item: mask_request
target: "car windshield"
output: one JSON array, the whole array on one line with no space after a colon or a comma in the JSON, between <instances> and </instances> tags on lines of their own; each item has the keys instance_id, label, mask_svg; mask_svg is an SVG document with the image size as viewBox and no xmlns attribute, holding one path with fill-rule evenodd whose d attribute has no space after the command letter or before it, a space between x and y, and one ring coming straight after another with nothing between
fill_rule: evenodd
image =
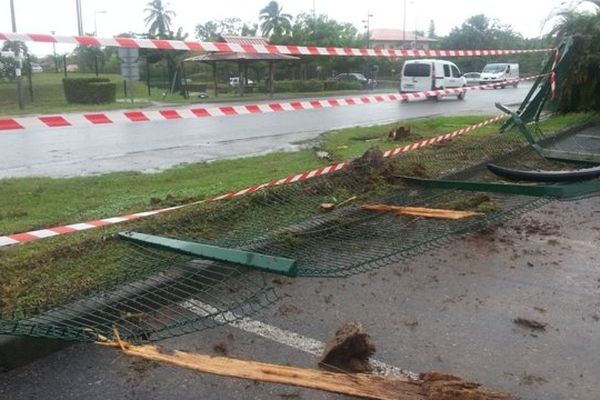
<instances>
[{"instance_id":1,"label":"car windshield","mask_svg":"<svg viewBox=\"0 0 600 400\"><path fill-rule=\"evenodd\" d=\"M496 73L503 72L506 68L506 64L489 64L485 66L482 72L485 73Z\"/></svg>"},{"instance_id":2,"label":"car windshield","mask_svg":"<svg viewBox=\"0 0 600 400\"><path fill-rule=\"evenodd\" d=\"M426 77L430 76L430 71L431 67L430 64L418 63L410 63L405 65L404 70L404 76L411 77Z\"/></svg>"}]
</instances>

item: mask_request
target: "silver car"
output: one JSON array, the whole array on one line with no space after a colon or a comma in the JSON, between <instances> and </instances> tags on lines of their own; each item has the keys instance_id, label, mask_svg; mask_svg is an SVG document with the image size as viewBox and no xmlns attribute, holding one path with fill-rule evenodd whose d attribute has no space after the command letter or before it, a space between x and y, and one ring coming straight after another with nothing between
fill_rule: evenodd
<instances>
[{"instance_id":1,"label":"silver car","mask_svg":"<svg viewBox=\"0 0 600 400\"><path fill-rule=\"evenodd\" d=\"M469 72L464 74L464 76L467 82L467 85L471 86L480 84L480 78L481 74L477 72Z\"/></svg>"}]
</instances>

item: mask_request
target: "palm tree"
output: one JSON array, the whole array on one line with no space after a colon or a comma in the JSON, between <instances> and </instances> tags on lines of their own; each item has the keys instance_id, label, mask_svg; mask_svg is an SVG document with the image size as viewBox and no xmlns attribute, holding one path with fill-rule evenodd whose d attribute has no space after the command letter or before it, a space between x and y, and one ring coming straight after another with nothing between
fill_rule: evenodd
<instances>
[{"instance_id":1,"label":"palm tree","mask_svg":"<svg viewBox=\"0 0 600 400\"><path fill-rule=\"evenodd\" d=\"M557 45L568 37L573 37L575 41L570 51L573 60L569 67L569 72L557 77L562 83L557 100L557 109L562 112L566 112L595 109L600 111L600 99L597 94L600 90L600 0L583 0L576 3L576 7L582 4L593 4L594 12L582 12L574 7L562 9L554 14L559 19L549 35L550 39L554 40Z\"/></svg>"},{"instance_id":2,"label":"palm tree","mask_svg":"<svg viewBox=\"0 0 600 400\"><path fill-rule=\"evenodd\" d=\"M171 24L171 18L176 16L175 12L166 8L163 4L162 0L153 0L146 4L148 6L144 11L148 14L144 21L147 27L149 25L149 34L152 36L157 36L162 38L170 32Z\"/></svg>"},{"instance_id":3,"label":"palm tree","mask_svg":"<svg viewBox=\"0 0 600 400\"><path fill-rule=\"evenodd\" d=\"M270 1L267 6L260 11L261 29L263 36L269 36L271 35L279 37L283 36L291 31L291 25L292 15L282 12L283 7L278 5L277 1Z\"/></svg>"}]
</instances>

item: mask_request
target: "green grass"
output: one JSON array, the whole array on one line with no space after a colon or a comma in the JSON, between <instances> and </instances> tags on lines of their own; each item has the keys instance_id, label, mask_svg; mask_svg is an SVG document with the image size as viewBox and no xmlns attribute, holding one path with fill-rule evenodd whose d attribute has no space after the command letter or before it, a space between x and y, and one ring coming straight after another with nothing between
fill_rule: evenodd
<instances>
[{"instance_id":1,"label":"green grass","mask_svg":"<svg viewBox=\"0 0 600 400\"><path fill-rule=\"evenodd\" d=\"M183 203L274 179L328 164L329 160L317 159L314 150L305 149L295 152L287 152L208 163L184 165L159 173L149 174L130 172L64 179L38 178L17 178L0 180L0 233L10 233L111 216ZM58 237L0 250L0 270L3 278L0 282L0 311L57 302L82 293L128 273L127 268L117 261L128 251L125 246L113 238L112 234L127 227L122 224L111 227ZM381 126L353 128L326 133L319 140L316 147L329 150L335 160L357 156L373 144L385 149L444 133L486 119L481 116L459 116L405 121ZM178 221L193 218L193 210L184 210L128 224L143 224L150 228L157 223L177 225ZM453 142L448 146L456 150L476 146L478 140L484 140L487 133L498 131L498 125L484 128ZM553 118L542 123L542 130L551 131L589 118L589 114L577 114ZM402 141L386 140L389 129L399 125L410 126L413 135ZM208 233L224 227L206 227ZM244 215L252 217L254 211L249 209ZM346 198L350 194L343 194L339 199ZM444 150L429 148L430 152ZM450 162L442 159L440 163Z\"/></svg>"},{"instance_id":2,"label":"green grass","mask_svg":"<svg viewBox=\"0 0 600 400\"><path fill-rule=\"evenodd\" d=\"M48 73L33 74L33 89L34 101L30 102L27 79L23 78L23 92L25 100L25 110L19 110L16 99L16 86L14 82L0 82L0 115L42 114L49 113L58 113L84 111L95 111L142 107L151 105L150 101L138 102L133 105L129 103L121 102L106 104L93 105L75 104L67 104L62 85L63 74L52 73ZM106 74L100 76L108 78L112 81L117 83L117 99L123 99L122 79L120 75L112 74ZM138 93L144 93L145 85L140 82L135 82L134 87L134 92L138 97ZM68 77L95 77L95 74L75 73L70 73Z\"/></svg>"},{"instance_id":3,"label":"green grass","mask_svg":"<svg viewBox=\"0 0 600 400\"><path fill-rule=\"evenodd\" d=\"M176 105L195 104L209 104L219 102L252 100L259 101L265 101L270 100L269 95L264 93L248 93L243 97L235 93L220 94L216 97L213 89L208 90L209 98L201 99L196 96L185 99L178 93L164 96L165 89L151 88L150 96L145 82L135 81L133 87L134 101L133 105L125 95L123 89L123 78L117 74L101 74L100 76L109 79L117 84L117 103L95 105L75 104L68 104L65 98L62 85L63 73L46 72L33 75L33 90L34 101L30 101L27 79L23 78L23 92L25 100L25 110L19 110L16 98L16 82L0 82L0 116L11 115L39 114L94 111L140 108L147 107L151 105L164 103ZM273 99L286 99L291 98L333 96L337 97L351 95L365 92L349 91L323 91L321 92L286 93L276 93ZM68 77L95 77L95 74L87 73L69 73Z\"/></svg>"}]
</instances>

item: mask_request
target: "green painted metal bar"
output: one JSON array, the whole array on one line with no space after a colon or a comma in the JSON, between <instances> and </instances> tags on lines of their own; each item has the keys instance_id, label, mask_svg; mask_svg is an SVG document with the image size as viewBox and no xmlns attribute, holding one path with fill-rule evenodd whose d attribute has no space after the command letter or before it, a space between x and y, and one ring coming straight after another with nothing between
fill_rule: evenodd
<instances>
[{"instance_id":1,"label":"green painted metal bar","mask_svg":"<svg viewBox=\"0 0 600 400\"><path fill-rule=\"evenodd\" d=\"M185 254L221 261L230 262L274 273L290 276L297 276L297 264L296 260L281 257L271 256L243 250L226 248L194 242L180 240L135 232L120 232L119 235L122 239L133 241L137 243L148 245L174 251Z\"/></svg>"},{"instance_id":2,"label":"green painted metal bar","mask_svg":"<svg viewBox=\"0 0 600 400\"><path fill-rule=\"evenodd\" d=\"M550 159L573 162L578 162L595 163L600 164L600 154L596 153L575 152L562 150L548 149L543 148L538 152L544 157Z\"/></svg>"},{"instance_id":3,"label":"green painted metal bar","mask_svg":"<svg viewBox=\"0 0 600 400\"><path fill-rule=\"evenodd\" d=\"M495 103L496 108L497 108L510 116L512 121L522 134L527 140L530 144L534 145L536 144L536 140L523 122L518 114L512 111L500 103Z\"/></svg>"},{"instance_id":4,"label":"green painted metal bar","mask_svg":"<svg viewBox=\"0 0 600 400\"><path fill-rule=\"evenodd\" d=\"M564 184L540 185L504 183L482 182L442 180L436 180L419 178L404 176L396 176L412 184L430 188L471 191L500 193L532 196L541 197L552 197L562 199L577 197L600 192L600 181L594 181Z\"/></svg>"}]
</instances>

